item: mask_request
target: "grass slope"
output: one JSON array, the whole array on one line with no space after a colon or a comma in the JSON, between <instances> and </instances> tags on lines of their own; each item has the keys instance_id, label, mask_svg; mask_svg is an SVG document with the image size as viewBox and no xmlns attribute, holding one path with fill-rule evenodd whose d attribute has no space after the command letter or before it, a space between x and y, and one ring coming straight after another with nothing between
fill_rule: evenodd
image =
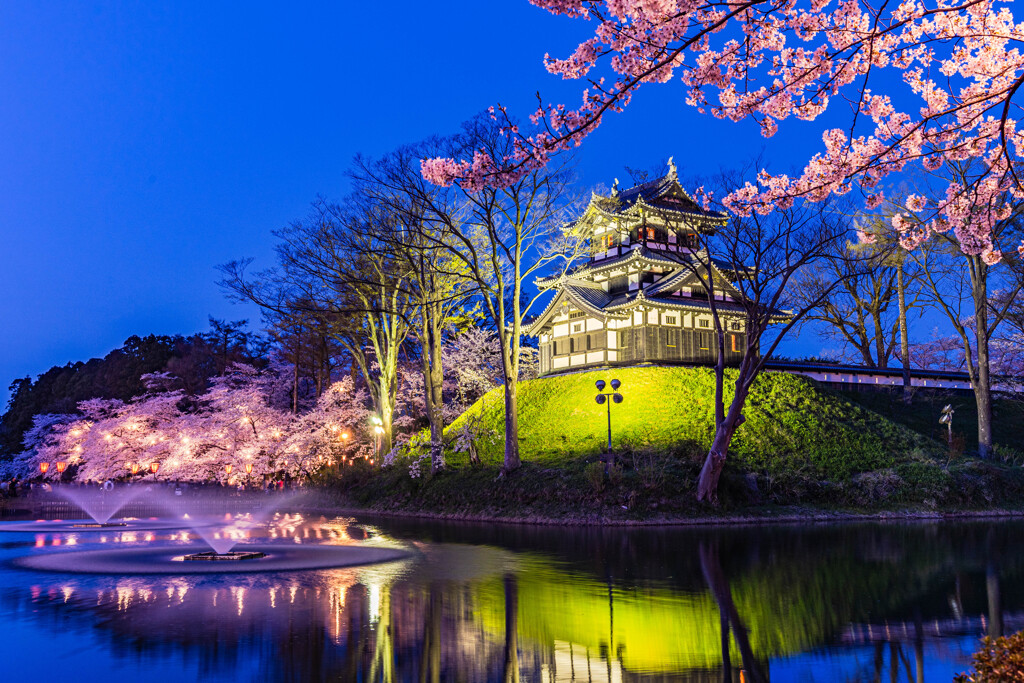
<instances>
[{"instance_id":1,"label":"grass slope","mask_svg":"<svg viewBox=\"0 0 1024 683\"><path fill-rule=\"evenodd\" d=\"M679 367L639 367L577 373L522 382L518 390L521 458L546 466L598 455L606 449L606 407L595 403L595 380L620 378L623 403L612 405L613 449L622 453L648 448L699 461L710 444L714 427L714 375L712 369ZM806 378L784 373L764 372L755 385L745 409L746 420L733 441L731 454L743 468L767 473L798 470L819 477L841 479L860 472L891 467L914 453L921 455L937 450L937 443L835 393L823 390ZM481 462L500 464L503 450L503 390L497 389L481 399L447 429L449 434L457 433L468 419L482 414L481 426L492 436L481 441ZM730 400L734 371L727 371L726 403ZM464 461L465 454L452 454L453 465Z\"/></svg>"},{"instance_id":2,"label":"grass slope","mask_svg":"<svg viewBox=\"0 0 1024 683\"><path fill-rule=\"evenodd\" d=\"M917 393L909 405L904 404L896 393L868 391L864 392L841 392L844 398L887 417L896 422L913 430L941 441L946 440L946 427L937 422L944 405L952 405L954 409L953 432L962 435L967 452L973 450L977 442L977 416L975 398L970 394L949 395L934 393ZM997 459L1018 460L1017 464L1024 464L1024 401L998 397L993 400L993 435ZM1009 457L1001 457L1000 450Z\"/></svg>"},{"instance_id":3,"label":"grass slope","mask_svg":"<svg viewBox=\"0 0 1024 683\"><path fill-rule=\"evenodd\" d=\"M906 410L894 395L851 396L825 390L806 378L782 373L764 373L756 383L745 412L747 419L734 440L719 488L721 506L697 503L694 494L698 474L712 437L714 378L710 368L640 367L578 373L523 382L519 388L519 418L522 467L509 475L502 474L504 416L502 390L492 391L445 430L450 444L456 442L467 423L477 428L481 465L469 465L466 453L448 449L446 470L432 475L421 459L429 448L426 433L389 467L378 469L365 464L344 468L325 483L340 494L344 503L377 510L460 518L573 523L658 522L738 513L769 518L783 510L860 511L920 509L930 511L1018 509L1024 504L1024 469L1007 461L950 460L946 445L913 429L938 418L930 403ZM606 446L606 407L595 403L595 380L621 379L624 403L612 405L613 447L618 459L607 477L598 461ZM727 394L735 377L729 372ZM894 411L891 419L880 411Z\"/></svg>"}]
</instances>

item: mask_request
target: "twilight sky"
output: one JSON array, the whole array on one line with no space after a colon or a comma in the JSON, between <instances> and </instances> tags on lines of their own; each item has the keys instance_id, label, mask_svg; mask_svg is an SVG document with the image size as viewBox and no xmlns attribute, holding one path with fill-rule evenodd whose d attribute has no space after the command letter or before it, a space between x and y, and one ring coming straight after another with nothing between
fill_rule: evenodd
<instances>
[{"instance_id":1,"label":"twilight sky","mask_svg":"<svg viewBox=\"0 0 1024 683\"><path fill-rule=\"evenodd\" d=\"M463 120L499 101L524 117L535 107L534 92L575 105L581 85L548 76L541 63L545 51L562 57L592 30L591 25L553 17L521 0L473 0L348 2L321 4L222 3L0 2L0 341L0 412L12 379L41 373L53 365L105 355L132 334L188 334L206 329L207 316L257 319L256 311L228 302L218 288L216 266L235 258L256 257L256 268L272 265L272 230L303 216L314 197L340 198L346 190L344 170L357 151L373 156L435 133L453 132ZM682 175L709 173L745 161L762 150L771 168L786 170L819 149L822 123L786 125L773 140L763 140L753 125L719 122L685 107L678 83L640 92L626 112L611 118L581 148L578 158L582 186L628 179L623 166L651 168L673 155ZM808 334L801 344L805 353L818 353L822 344Z\"/></svg>"}]
</instances>

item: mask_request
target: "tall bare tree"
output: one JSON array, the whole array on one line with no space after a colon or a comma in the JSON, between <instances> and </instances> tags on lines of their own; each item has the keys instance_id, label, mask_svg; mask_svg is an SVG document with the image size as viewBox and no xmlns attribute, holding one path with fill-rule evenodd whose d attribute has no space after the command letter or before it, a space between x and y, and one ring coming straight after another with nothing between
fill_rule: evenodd
<instances>
[{"instance_id":1,"label":"tall bare tree","mask_svg":"<svg viewBox=\"0 0 1024 683\"><path fill-rule=\"evenodd\" d=\"M969 162L947 162L936 175L943 185L960 186L964 194L951 200L949 195L933 196L930 202L920 201L920 214L905 206L894 207L899 219L909 224L922 224L929 204L957 201L967 206L977 220L992 223L989 232L990 244L981 246L969 232L925 230L927 249L915 249L910 254L922 272L920 281L926 302L944 315L960 340L964 359L963 367L970 379L977 406L978 456L987 458L993 446L992 415L991 342L1003 320L1011 313L1017 296L1024 288L1021 260L1016 251L1024 227L1024 204L1007 193L995 202L972 195L977 191L978 176L986 173L985 169ZM1000 253L1002 258L993 261L993 254ZM1000 298L992 298L997 289L1000 293ZM930 191L926 186L922 196Z\"/></svg>"},{"instance_id":2,"label":"tall bare tree","mask_svg":"<svg viewBox=\"0 0 1024 683\"><path fill-rule=\"evenodd\" d=\"M348 353L366 382L382 427L379 454L392 448L400 349L410 336L412 315L407 286L410 275L406 264L396 261L392 253L375 238L379 222L387 218L355 200L344 206L317 201L309 218L274 233L281 240L277 248L279 267L249 277L246 272L249 261L230 262L221 268L225 276L222 284L236 296L290 318L303 317L322 322L330 334Z\"/></svg>"},{"instance_id":3,"label":"tall bare tree","mask_svg":"<svg viewBox=\"0 0 1024 683\"><path fill-rule=\"evenodd\" d=\"M819 332L824 338L839 341L844 347L851 348L865 366L875 368L888 368L894 356L904 359L904 388L909 391L908 313L921 310L916 282L920 274L898 242L884 217L858 217L859 232L870 236L871 242L848 242L836 246L836 252L805 270L795 282L795 298L799 300L816 296L828 282L839 283L818 307L805 317L806 323L820 323Z\"/></svg>"},{"instance_id":4,"label":"tall bare tree","mask_svg":"<svg viewBox=\"0 0 1024 683\"><path fill-rule=\"evenodd\" d=\"M376 160L357 157L351 175L361 196L388 219L375 223L375 237L407 274L406 286L414 317L415 335L419 343L424 384L425 410L430 426L432 471L436 472L445 466L443 433L444 427L443 393L444 371L442 353L446 334L450 329L463 326L468 315L465 309L476 289L463 261L453 255L455 219L454 192L429 184L419 171L419 161L437 141L401 148Z\"/></svg>"},{"instance_id":5,"label":"tall bare tree","mask_svg":"<svg viewBox=\"0 0 1024 683\"><path fill-rule=\"evenodd\" d=\"M510 472L520 466L517 383L520 376L523 322L541 295L528 292L527 283L537 274L552 269L564 269L586 253L586 246L580 235L564 230L575 200L570 187L572 176L569 157L563 157L552 162L544 169L526 174L515 182L501 187L455 186L462 205L458 212L450 216L453 240L436 243L449 251L464 267L475 288L484 313L494 327L501 345L505 411L503 472ZM487 117L479 117L465 124L461 135L449 141L442 155L455 156L472 149L486 149L493 158L503 158L515 153L513 139L502 134L498 126Z\"/></svg>"},{"instance_id":6,"label":"tall bare tree","mask_svg":"<svg viewBox=\"0 0 1024 683\"><path fill-rule=\"evenodd\" d=\"M846 220L829 202L780 208L766 215L734 216L707 241L707 252L715 259L716 269L737 274L732 284L740 293L735 303L740 306L746 318L746 337L744 355L738 367L731 400L721 419L716 419L715 435L699 476L697 487L697 500L716 501L719 480L733 437L745 420L743 412L752 386L783 338L828 296L837 283L823 283L817 294L799 300L793 297L793 283L803 270L827 258L848 235ZM726 178L719 182L725 186L737 183L736 178ZM719 358L725 356L720 331ZM713 318L720 318L713 303Z\"/></svg>"}]
</instances>

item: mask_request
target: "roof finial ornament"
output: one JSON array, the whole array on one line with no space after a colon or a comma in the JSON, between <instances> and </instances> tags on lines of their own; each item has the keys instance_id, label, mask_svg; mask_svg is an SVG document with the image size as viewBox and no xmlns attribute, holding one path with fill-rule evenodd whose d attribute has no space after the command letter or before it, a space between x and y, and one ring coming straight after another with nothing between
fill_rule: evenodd
<instances>
[{"instance_id":1,"label":"roof finial ornament","mask_svg":"<svg viewBox=\"0 0 1024 683\"><path fill-rule=\"evenodd\" d=\"M614 183L611 189L611 196L613 197L617 197L618 195L618 191L619 179L615 177L614 182Z\"/></svg>"},{"instance_id":2,"label":"roof finial ornament","mask_svg":"<svg viewBox=\"0 0 1024 683\"><path fill-rule=\"evenodd\" d=\"M668 165L669 171L668 175L672 177L677 177L677 169L675 165L672 156L668 160Z\"/></svg>"}]
</instances>

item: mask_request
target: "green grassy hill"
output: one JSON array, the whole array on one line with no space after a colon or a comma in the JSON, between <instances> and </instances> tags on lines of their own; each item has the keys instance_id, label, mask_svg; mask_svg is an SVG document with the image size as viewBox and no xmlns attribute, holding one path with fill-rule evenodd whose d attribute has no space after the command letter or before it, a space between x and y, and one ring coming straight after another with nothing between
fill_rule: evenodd
<instances>
[{"instance_id":1,"label":"green grassy hill","mask_svg":"<svg viewBox=\"0 0 1024 683\"><path fill-rule=\"evenodd\" d=\"M491 392L448 427L448 467L434 475L423 465L430 435L424 433L388 468L362 466L342 469L331 483L348 504L379 510L457 518L576 523L648 522L740 513L771 518L781 510L852 511L903 510L933 511L1019 509L1024 505L1024 468L1004 458L986 461L951 458L945 443L916 431L937 417L927 400L906 408L895 395L853 397L824 389L808 379L780 372L761 375L747 404L745 421L733 442L719 488L720 506L698 503L694 495L698 474L713 435L713 370L705 368L639 367L578 373L523 382L519 388L519 418L522 467L509 475L502 474L504 414L502 388ZM600 457L606 446L606 407L595 402L595 380L621 379L624 403L612 405L613 448L617 460L606 476ZM471 465L459 444L470 430L476 432L481 465ZM728 372L726 402L735 375Z\"/></svg>"},{"instance_id":2,"label":"green grassy hill","mask_svg":"<svg viewBox=\"0 0 1024 683\"><path fill-rule=\"evenodd\" d=\"M606 407L595 403L595 380L619 378L624 402L612 405L613 450L630 451L647 448L700 460L710 444L713 433L714 374L710 368L638 367L577 373L522 382L519 389L520 452L524 461L553 465L602 453L606 443ZM918 458L939 452L940 444L839 395L822 389L810 380L790 374L770 372L760 376L749 399L745 413L747 420L738 432L731 451L737 465L760 472L800 471L812 476L841 479L859 472L888 468L913 456ZM480 442L481 460L485 463L501 463L503 444L503 396L500 388L481 399L447 429L449 436L459 432L467 421L482 414L480 427L491 435ZM734 371L727 371L726 404L730 400ZM464 461L465 453L452 454L453 465Z\"/></svg>"}]
</instances>

